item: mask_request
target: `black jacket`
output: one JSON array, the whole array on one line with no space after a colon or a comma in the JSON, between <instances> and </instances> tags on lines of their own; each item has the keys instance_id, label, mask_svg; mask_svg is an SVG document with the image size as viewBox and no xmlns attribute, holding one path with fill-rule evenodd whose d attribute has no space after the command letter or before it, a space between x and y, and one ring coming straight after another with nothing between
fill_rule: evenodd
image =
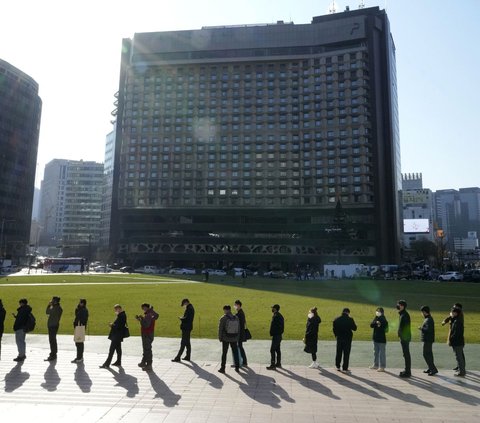
<instances>
[{"instance_id":1,"label":"black jacket","mask_svg":"<svg viewBox=\"0 0 480 423\"><path fill-rule=\"evenodd\" d=\"M4 323L6 315L6 311L4 307L1 307L0 310L0 337L3 335L4 331Z\"/></svg>"},{"instance_id":2,"label":"black jacket","mask_svg":"<svg viewBox=\"0 0 480 423\"><path fill-rule=\"evenodd\" d=\"M15 316L15 320L13 328L14 331L22 329L24 329L27 323L29 314L31 313L32 309L29 305L21 305L17 310L17 315Z\"/></svg>"},{"instance_id":3,"label":"black jacket","mask_svg":"<svg viewBox=\"0 0 480 423\"><path fill-rule=\"evenodd\" d=\"M194 315L195 313L194 308L192 304L188 304L185 310L184 315L181 319L181 323L180 328L183 331L192 331L193 329L193 325Z\"/></svg>"},{"instance_id":4,"label":"black jacket","mask_svg":"<svg viewBox=\"0 0 480 423\"><path fill-rule=\"evenodd\" d=\"M353 318L348 315L343 313L342 315L336 318L333 322L333 333L337 339L352 340L353 336L353 331L357 331L357 327L355 323Z\"/></svg>"},{"instance_id":5,"label":"black jacket","mask_svg":"<svg viewBox=\"0 0 480 423\"><path fill-rule=\"evenodd\" d=\"M272 318L270 328L270 336L280 336L283 334L284 330L284 319L281 313L279 312L274 312Z\"/></svg>"},{"instance_id":6,"label":"black jacket","mask_svg":"<svg viewBox=\"0 0 480 423\"><path fill-rule=\"evenodd\" d=\"M239 320L239 327L240 325L239 331L240 329L239 336L239 342L245 342L246 340L245 336L246 318L243 309L239 309L236 314Z\"/></svg>"},{"instance_id":7,"label":"black jacket","mask_svg":"<svg viewBox=\"0 0 480 423\"><path fill-rule=\"evenodd\" d=\"M458 316L451 319L451 325L449 337L449 345L453 347L463 346L465 345L464 336L464 321L462 316Z\"/></svg>"},{"instance_id":8,"label":"black jacket","mask_svg":"<svg viewBox=\"0 0 480 423\"><path fill-rule=\"evenodd\" d=\"M374 342L379 343L386 343L386 334L389 330L388 322L384 315L380 315L382 316L375 316L375 317L369 326L374 329L373 330L372 338ZM378 322L380 322L380 325L378 325Z\"/></svg>"},{"instance_id":9,"label":"black jacket","mask_svg":"<svg viewBox=\"0 0 480 423\"><path fill-rule=\"evenodd\" d=\"M47 316L48 314L47 327L51 328L52 327L59 327L60 320L63 312L63 310L60 304L55 304L51 307L47 305L46 312Z\"/></svg>"},{"instance_id":10,"label":"black jacket","mask_svg":"<svg viewBox=\"0 0 480 423\"><path fill-rule=\"evenodd\" d=\"M315 315L311 318L307 318L306 326L305 339L305 343L308 345L315 343L316 344L318 340L318 336L319 326L321 322L321 320L320 316L316 315Z\"/></svg>"},{"instance_id":11,"label":"black jacket","mask_svg":"<svg viewBox=\"0 0 480 423\"><path fill-rule=\"evenodd\" d=\"M421 340L422 342L433 343L435 340L435 334L434 321L430 314L424 320L420 330L421 330Z\"/></svg>"},{"instance_id":12,"label":"black jacket","mask_svg":"<svg viewBox=\"0 0 480 423\"><path fill-rule=\"evenodd\" d=\"M411 340L411 321L409 313L404 309L404 310L399 312L399 317L398 336L402 342L410 342Z\"/></svg>"},{"instance_id":13,"label":"black jacket","mask_svg":"<svg viewBox=\"0 0 480 423\"><path fill-rule=\"evenodd\" d=\"M127 317L125 311L121 311L117 316L116 320L113 322L108 338L109 339L113 341L123 341L124 336L126 329L127 321Z\"/></svg>"},{"instance_id":14,"label":"black jacket","mask_svg":"<svg viewBox=\"0 0 480 423\"><path fill-rule=\"evenodd\" d=\"M75 310L75 318L73 323L74 327L79 326L87 326L88 319L89 315L88 310L86 307L77 307Z\"/></svg>"}]
</instances>

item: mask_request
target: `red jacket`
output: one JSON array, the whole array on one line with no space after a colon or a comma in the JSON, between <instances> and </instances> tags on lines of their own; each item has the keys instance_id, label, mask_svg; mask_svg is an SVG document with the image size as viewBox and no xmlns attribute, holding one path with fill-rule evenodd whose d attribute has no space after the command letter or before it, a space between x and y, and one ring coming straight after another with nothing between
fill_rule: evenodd
<instances>
[{"instance_id":1,"label":"red jacket","mask_svg":"<svg viewBox=\"0 0 480 423\"><path fill-rule=\"evenodd\" d=\"M159 315L153 309L153 307L152 307L146 311L141 321L141 334L152 334L154 331L155 325L155 321L158 319Z\"/></svg>"}]
</instances>

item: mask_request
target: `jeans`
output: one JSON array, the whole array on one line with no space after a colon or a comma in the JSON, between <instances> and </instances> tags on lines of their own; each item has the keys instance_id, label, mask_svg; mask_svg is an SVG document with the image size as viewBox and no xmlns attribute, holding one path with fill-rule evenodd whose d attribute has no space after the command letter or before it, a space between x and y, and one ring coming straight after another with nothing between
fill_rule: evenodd
<instances>
[{"instance_id":1,"label":"jeans","mask_svg":"<svg viewBox=\"0 0 480 423\"><path fill-rule=\"evenodd\" d=\"M243 363L243 365L247 365L247 359L245 351L243 347L243 343L244 342L240 341L238 343L238 348L239 352L241 355Z\"/></svg>"},{"instance_id":2,"label":"jeans","mask_svg":"<svg viewBox=\"0 0 480 423\"><path fill-rule=\"evenodd\" d=\"M405 362L405 372L407 373L411 373L411 357L409 347L409 343L411 342L405 341L400 341L404 358Z\"/></svg>"},{"instance_id":3,"label":"jeans","mask_svg":"<svg viewBox=\"0 0 480 423\"><path fill-rule=\"evenodd\" d=\"M26 333L23 329L16 330L15 333L15 339L18 351L18 356L23 358L26 354L26 343L25 341L26 337Z\"/></svg>"},{"instance_id":4,"label":"jeans","mask_svg":"<svg viewBox=\"0 0 480 423\"><path fill-rule=\"evenodd\" d=\"M48 332L50 348L50 356L52 357L56 357L57 355L58 349L56 336L59 328L58 326L54 326L52 327L48 327Z\"/></svg>"},{"instance_id":5,"label":"jeans","mask_svg":"<svg viewBox=\"0 0 480 423\"><path fill-rule=\"evenodd\" d=\"M191 348L190 337L191 331L185 331L182 331L182 335L180 349L176 357L176 358L180 359L186 347L186 359L190 359L191 355Z\"/></svg>"},{"instance_id":6,"label":"jeans","mask_svg":"<svg viewBox=\"0 0 480 423\"><path fill-rule=\"evenodd\" d=\"M117 340L113 339L110 345L108 357L104 364L108 366L112 363L113 356L116 351L117 355L117 358L116 363L121 364L122 355L121 340Z\"/></svg>"},{"instance_id":7,"label":"jeans","mask_svg":"<svg viewBox=\"0 0 480 423\"><path fill-rule=\"evenodd\" d=\"M226 359L227 356L229 345L231 349L234 359L235 368L239 369L239 359L237 343L235 342L228 342L222 341L222 350L221 365L221 369L225 371Z\"/></svg>"},{"instance_id":8,"label":"jeans","mask_svg":"<svg viewBox=\"0 0 480 423\"><path fill-rule=\"evenodd\" d=\"M337 338L336 353L335 363L337 368L340 368L341 363L343 354L343 363L342 370L348 370L349 366L349 358L351 350L352 339L347 339Z\"/></svg>"},{"instance_id":9,"label":"jeans","mask_svg":"<svg viewBox=\"0 0 480 423\"><path fill-rule=\"evenodd\" d=\"M431 342L424 342L423 347L423 356L428 367L428 370L433 371L437 371L437 369L434 363L433 350L432 351L433 343Z\"/></svg>"},{"instance_id":10,"label":"jeans","mask_svg":"<svg viewBox=\"0 0 480 423\"><path fill-rule=\"evenodd\" d=\"M154 338L154 334L152 333L148 333L150 334L143 334L141 335L143 352L142 362L147 365L152 365L153 358L152 351L152 345Z\"/></svg>"},{"instance_id":11,"label":"jeans","mask_svg":"<svg viewBox=\"0 0 480 423\"><path fill-rule=\"evenodd\" d=\"M385 369L386 365L386 343L384 343L374 342L374 366Z\"/></svg>"},{"instance_id":12,"label":"jeans","mask_svg":"<svg viewBox=\"0 0 480 423\"><path fill-rule=\"evenodd\" d=\"M271 346L270 350L271 356L271 365L274 366L281 366L281 351L280 347L282 339L282 335L274 335L272 338Z\"/></svg>"},{"instance_id":13,"label":"jeans","mask_svg":"<svg viewBox=\"0 0 480 423\"><path fill-rule=\"evenodd\" d=\"M458 372L461 374L465 374L466 370L465 369L465 359L463 349L465 348L462 346L452 346L452 348L455 354L458 367Z\"/></svg>"},{"instance_id":14,"label":"jeans","mask_svg":"<svg viewBox=\"0 0 480 423\"><path fill-rule=\"evenodd\" d=\"M83 359L84 347L84 343L82 342L80 343L75 343L76 347L77 353L76 359L78 360Z\"/></svg>"}]
</instances>

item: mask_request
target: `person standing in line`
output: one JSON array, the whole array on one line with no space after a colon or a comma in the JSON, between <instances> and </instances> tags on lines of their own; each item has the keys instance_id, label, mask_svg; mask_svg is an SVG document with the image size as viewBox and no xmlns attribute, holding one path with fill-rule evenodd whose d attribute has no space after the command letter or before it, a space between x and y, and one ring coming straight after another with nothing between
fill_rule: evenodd
<instances>
[{"instance_id":1,"label":"person standing in line","mask_svg":"<svg viewBox=\"0 0 480 423\"><path fill-rule=\"evenodd\" d=\"M373 335L372 337L374 345L374 362L370 369L376 370L379 372L384 372L386 365L386 334L389 329L388 322L384 315L384 310L381 306L376 309L375 316L369 327L373 328Z\"/></svg>"},{"instance_id":2,"label":"person standing in line","mask_svg":"<svg viewBox=\"0 0 480 423\"><path fill-rule=\"evenodd\" d=\"M451 310L450 313L442 322L442 326L449 324L449 332L447 338L447 345L449 342L451 327L453 313ZM453 303L455 304L452 306L452 310L454 308L458 308L462 311L461 312L462 319L464 319L463 307L461 303ZM462 351L463 356L463 360L465 363L465 357L463 349ZM456 367L452 370L457 371L458 371L458 367Z\"/></svg>"},{"instance_id":3,"label":"person standing in line","mask_svg":"<svg viewBox=\"0 0 480 423\"><path fill-rule=\"evenodd\" d=\"M337 340L335 364L338 371L340 371L341 363L343 372L348 373L350 372L349 367L349 360L353 335L353 331L357 331L357 326L353 318L350 317L350 308L344 308L341 315L333 321L333 332ZM342 354L343 356L343 365L342 362Z\"/></svg>"},{"instance_id":4,"label":"person standing in line","mask_svg":"<svg viewBox=\"0 0 480 423\"><path fill-rule=\"evenodd\" d=\"M404 300L398 300L396 307L399 313L398 337L400 341L405 362L405 370L400 372L399 376L403 378L407 378L411 376L411 357L409 347L411 340L411 321L410 316L406 309L407 307L407 302Z\"/></svg>"},{"instance_id":5,"label":"person standing in line","mask_svg":"<svg viewBox=\"0 0 480 423\"><path fill-rule=\"evenodd\" d=\"M117 303L114 307L114 311L116 315L116 319L113 323L109 323L110 328L110 332L108 338L111 342L107 359L99 368L109 368L111 364L115 366L121 367L122 351L121 342L122 344L127 328L127 317L125 311L123 311L122 306ZM113 358L115 351L117 355L117 360L113 364L111 362Z\"/></svg>"},{"instance_id":6,"label":"person standing in line","mask_svg":"<svg viewBox=\"0 0 480 423\"><path fill-rule=\"evenodd\" d=\"M75 318L73 323L74 329L79 326L82 326L86 328L88 320L89 315L88 310L86 307L87 302L86 299L80 299L78 304L75 310ZM84 340L82 341L75 341L76 351L77 351L76 358L70 362L74 363L79 363L83 362L84 346Z\"/></svg>"},{"instance_id":7,"label":"person standing in line","mask_svg":"<svg viewBox=\"0 0 480 423\"><path fill-rule=\"evenodd\" d=\"M306 328L304 339L305 345L304 352L311 354L312 358L312 362L308 368L319 368L319 365L317 361L318 341L318 336L319 326L321 322L321 318L318 314L317 307L314 307L309 310L307 317Z\"/></svg>"},{"instance_id":8,"label":"person standing in line","mask_svg":"<svg viewBox=\"0 0 480 423\"><path fill-rule=\"evenodd\" d=\"M239 372L239 357L237 343L238 345L240 327L239 318L235 315L232 314L230 305L224 305L223 310L224 314L219 321L218 334L218 338L222 345L222 349L221 366L218 372L225 373L226 359L229 346L231 348L234 359L234 366L237 373Z\"/></svg>"},{"instance_id":9,"label":"person standing in line","mask_svg":"<svg viewBox=\"0 0 480 423\"><path fill-rule=\"evenodd\" d=\"M248 366L247 358L246 353L244 349L243 344L246 340L245 332L246 326L246 319L245 314L242 307L242 302L237 299L234 304L234 307L236 311L236 315L238 318L240 327L239 332L238 347L238 351L242 358L242 366Z\"/></svg>"},{"instance_id":10,"label":"person standing in line","mask_svg":"<svg viewBox=\"0 0 480 423\"><path fill-rule=\"evenodd\" d=\"M46 309L46 313L48 316L47 324L49 340L50 350L50 355L43 361L53 361L57 359L58 346L56 337L59 329L60 320L63 312L63 310L60 304L60 297L54 296L48 305Z\"/></svg>"},{"instance_id":11,"label":"person standing in line","mask_svg":"<svg viewBox=\"0 0 480 423\"><path fill-rule=\"evenodd\" d=\"M187 298L186 298L181 301L181 306L186 308L185 309L183 317L179 317L180 321L181 321L180 328L182 332L182 335L180 348L175 358L170 361L175 362L180 362L181 360L181 356L186 348L186 355L182 359L186 361L191 361L191 344L190 340L191 332L193 329L193 323L195 311L193 306Z\"/></svg>"},{"instance_id":12,"label":"person standing in line","mask_svg":"<svg viewBox=\"0 0 480 423\"><path fill-rule=\"evenodd\" d=\"M4 331L4 323L6 315L6 311L3 305L3 303L1 299L0 300L0 361L1 359L1 343Z\"/></svg>"},{"instance_id":13,"label":"person standing in line","mask_svg":"<svg viewBox=\"0 0 480 423\"><path fill-rule=\"evenodd\" d=\"M279 311L280 307L277 303L271 307L273 313L270 328L270 335L272 339L270 351L271 355L271 364L267 368L267 370L276 370L276 368L281 368L281 346L282 336L284 332L284 319L282 315Z\"/></svg>"},{"instance_id":14,"label":"person standing in line","mask_svg":"<svg viewBox=\"0 0 480 423\"><path fill-rule=\"evenodd\" d=\"M424 305L420 309L424 317L424 321L422 325L419 329L421 332L421 340L423 343L423 356L428 367L429 368L423 372L431 376L433 376L438 373L438 369L436 367L434 363L433 350L433 344L435 341L435 332L434 321L431 315L429 306Z\"/></svg>"},{"instance_id":15,"label":"person standing in line","mask_svg":"<svg viewBox=\"0 0 480 423\"><path fill-rule=\"evenodd\" d=\"M137 315L136 318L140 323L141 327L141 333L143 353L142 359L138 366L142 368L143 371L148 371L152 370L153 355L152 352L152 344L154 339L154 335L155 323L159 316L154 310L148 303L143 303L141 307L144 313L143 315Z\"/></svg>"},{"instance_id":16,"label":"person standing in line","mask_svg":"<svg viewBox=\"0 0 480 423\"><path fill-rule=\"evenodd\" d=\"M464 347L465 343L464 336L464 319L462 309L455 307L452 310L452 314L450 331L449 338L449 344L452 348L455 354L456 359L457 363L457 367L458 371L454 375L458 377L464 377L466 374L466 368L464 352Z\"/></svg>"},{"instance_id":17,"label":"person standing in line","mask_svg":"<svg viewBox=\"0 0 480 423\"><path fill-rule=\"evenodd\" d=\"M15 339L18 351L18 355L13 361L19 362L23 362L26 358L26 333L25 329L28 322L29 316L33 309L28 305L28 300L24 298L19 300L19 308L17 308L17 314L12 314L15 319L13 329L15 333Z\"/></svg>"}]
</instances>

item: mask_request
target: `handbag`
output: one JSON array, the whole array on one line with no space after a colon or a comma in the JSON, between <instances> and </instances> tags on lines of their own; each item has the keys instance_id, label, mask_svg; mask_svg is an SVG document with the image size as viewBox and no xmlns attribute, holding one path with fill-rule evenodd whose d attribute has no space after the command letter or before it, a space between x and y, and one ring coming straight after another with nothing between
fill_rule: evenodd
<instances>
[{"instance_id":1,"label":"handbag","mask_svg":"<svg viewBox=\"0 0 480 423\"><path fill-rule=\"evenodd\" d=\"M79 326L75 326L74 329L74 342L77 343L83 343L85 340L85 326L81 325Z\"/></svg>"},{"instance_id":2,"label":"handbag","mask_svg":"<svg viewBox=\"0 0 480 423\"><path fill-rule=\"evenodd\" d=\"M248 328L245 328L245 340L249 340L253 338L252 337L251 333Z\"/></svg>"}]
</instances>

